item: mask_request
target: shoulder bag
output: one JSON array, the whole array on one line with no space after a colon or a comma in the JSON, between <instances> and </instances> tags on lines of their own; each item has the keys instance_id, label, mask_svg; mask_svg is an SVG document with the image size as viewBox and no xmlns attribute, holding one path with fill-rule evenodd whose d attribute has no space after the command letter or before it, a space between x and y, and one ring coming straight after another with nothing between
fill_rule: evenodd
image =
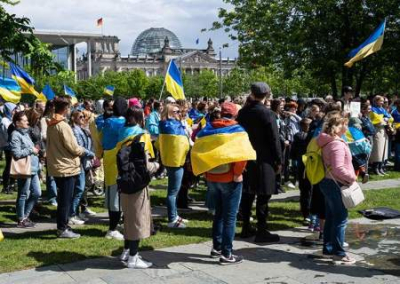
<instances>
[{"instance_id":1,"label":"shoulder bag","mask_svg":"<svg viewBox=\"0 0 400 284\"><path fill-rule=\"evenodd\" d=\"M13 157L12 158L10 168L10 176L14 178L20 178L18 179L28 178L32 175L31 170L31 156L29 155L25 157L17 160Z\"/></svg>"},{"instance_id":2,"label":"shoulder bag","mask_svg":"<svg viewBox=\"0 0 400 284\"><path fill-rule=\"evenodd\" d=\"M336 180L333 176L329 170L329 173L336 184L341 190L341 194L343 203L346 209L350 209L355 207L364 201L365 198L362 190L357 181L355 181L350 185L348 185L340 186Z\"/></svg>"}]
</instances>

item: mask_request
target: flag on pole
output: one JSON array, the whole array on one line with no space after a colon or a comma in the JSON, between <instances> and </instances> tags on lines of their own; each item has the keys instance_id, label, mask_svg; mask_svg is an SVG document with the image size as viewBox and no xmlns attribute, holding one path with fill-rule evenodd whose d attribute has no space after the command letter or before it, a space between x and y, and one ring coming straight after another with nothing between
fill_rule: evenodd
<instances>
[{"instance_id":1,"label":"flag on pole","mask_svg":"<svg viewBox=\"0 0 400 284\"><path fill-rule=\"evenodd\" d=\"M351 68L355 62L359 61L376 52L380 50L383 43L385 27L386 25L386 18L378 27L369 37L366 41L365 41L358 47L350 51L348 55L349 61L344 64L347 67Z\"/></svg>"},{"instance_id":2,"label":"flag on pole","mask_svg":"<svg viewBox=\"0 0 400 284\"><path fill-rule=\"evenodd\" d=\"M106 86L104 90L104 94L111 96L113 96L115 89L115 87L111 85L107 85L109 86Z\"/></svg>"},{"instance_id":3,"label":"flag on pole","mask_svg":"<svg viewBox=\"0 0 400 284\"><path fill-rule=\"evenodd\" d=\"M7 64L9 64L12 76L18 83L20 85L22 94L31 94L37 97L39 96L39 94L34 88L35 80L20 67L10 62Z\"/></svg>"},{"instance_id":4,"label":"flag on pole","mask_svg":"<svg viewBox=\"0 0 400 284\"><path fill-rule=\"evenodd\" d=\"M47 99L45 100L50 100L54 99L55 95L55 94L49 84L46 84L41 93L41 95L42 95Z\"/></svg>"},{"instance_id":5,"label":"flag on pole","mask_svg":"<svg viewBox=\"0 0 400 284\"><path fill-rule=\"evenodd\" d=\"M71 97L71 101L74 106L75 104L79 102L78 101L76 95L72 89L66 85L64 83L64 94Z\"/></svg>"},{"instance_id":6,"label":"flag on pole","mask_svg":"<svg viewBox=\"0 0 400 284\"><path fill-rule=\"evenodd\" d=\"M19 102L21 98L21 88L17 82L13 79L9 78L0 78L0 95L5 101L15 103L15 104Z\"/></svg>"},{"instance_id":7,"label":"flag on pole","mask_svg":"<svg viewBox=\"0 0 400 284\"><path fill-rule=\"evenodd\" d=\"M97 21L97 26L99 27L103 25L103 18L99 18Z\"/></svg>"},{"instance_id":8,"label":"flag on pole","mask_svg":"<svg viewBox=\"0 0 400 284\"><path fill-rule=\"evenodd\" d=\"M200 44L199 43L199 38L197 38L196 41L196 45Z\"/></svg>"},{"instance_id":9,"label":"flag on pole","mask_svg":"<svg viewBox=\"0 0 400 284\"><path fill-rule=\"evenodd\" d=\"M174 60L171 60L168 67L165 79L166 88L169 93L176 99L185 99L184 91L183 88L183 84L180 71L179 70Z\"/></svg>"}]
</instances>

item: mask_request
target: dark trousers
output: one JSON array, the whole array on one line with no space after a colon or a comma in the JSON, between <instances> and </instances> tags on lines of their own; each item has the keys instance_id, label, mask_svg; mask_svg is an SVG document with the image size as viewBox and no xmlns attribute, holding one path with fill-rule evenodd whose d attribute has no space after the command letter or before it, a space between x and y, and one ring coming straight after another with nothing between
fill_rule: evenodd
<instances>
[{"instance_id":1,"label":"dark trousers","mask_svg":"<svg viewBox=\"0 0 400 284\"><path fill-rule=\"evenodd\" d=\"M297 163L299 164L298 171L298 176L300 195L300 205L303 218L305 218L309 217L310 213L311 200L312 192L312 187L309 181L305 175L304 169L305 171L305 169L302 163Z\"/></svg>"},{"instance_id":2,"label":"dark trousers","mask_svg":"<svg viewBox=\"0 0 400 284\"><path fill-rule=\"evenodd\" d=\"M269 208L268 203L272 195L257 195L256 206L257 226L257 230L260 231L267 230L267 220L269 212ZM255 199L256 194L247 193L242 193L241 206L244 226L245 225L250 223L252 205Z\"/></svg>"},{"instance_id":3,"label":"dark trousers","mask_svg":"<svg viewBox=\"0 0 400 284\"><path fill-rule=\"evenodd\" d=\"M57 200L58 204L57 209L57 229L63 231L68 228L68 222L71 210L74 195L74 191L76 180L77 182L78 175L70 177L54 177L57 187L58 191Z\"/></svg>"},{"instance_id":4,"label":"dark trousers","mask_svg":"<svg viewBox=\"0 0 400 284\"><path fill-rule=\"evenodd\" d=\"M9 185L9 184L14 182L14 178L10 178L10 169L12 156L11 151L7 150L4 150L5 156L5 167L2 175L3 183L3 191L6 191Z\"/></svg>"}]
</instances>

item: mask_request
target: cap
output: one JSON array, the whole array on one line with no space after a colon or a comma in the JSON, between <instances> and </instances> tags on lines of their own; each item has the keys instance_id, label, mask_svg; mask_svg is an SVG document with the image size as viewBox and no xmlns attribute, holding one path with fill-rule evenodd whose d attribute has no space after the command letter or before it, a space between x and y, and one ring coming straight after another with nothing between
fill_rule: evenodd
<instances>
[{"instance_id":1,"label":"cap","mask_svg":"<svg viewBox=\"0 0 400 284\"><path fill-rule=\"evenodd\" d=\"M140 102L138 98L132 98L128 100L129 104L129 107L133 107L135 106L140 108L142 107Z\"/></svg>"},{"instance_id":2,"label":"cap","mask_svg":"<svg viewBox=\"0 0 400 284\"><path fill-rule=\"evenodd\" d=\"M343 88L343 92L353 92L353 90L351 86L344 86Z\"/></svg>"},{"instance_id":3,"label":"cap","mask_svg":"<svg viewBox=\"0 0 400 284\"><path fill-rule=\"evenodd\" d=\"M228 115L233 116L231 117L236 117L238 113L238 111L237 107L234 103L228 102L224 102L221 106L221 116Z\"/></svg>"},{"instance_id":4,"label":"cap","mask_svg":"<svg viewBox=\"0 0 400 284\"><path fill-rule=\"evenodd\" d=\"M262 82L256 82L251 84L251 92L256 96L265 95L271 92L271 90L269 86L266 83Z\"/></svg>"}]
</instances>

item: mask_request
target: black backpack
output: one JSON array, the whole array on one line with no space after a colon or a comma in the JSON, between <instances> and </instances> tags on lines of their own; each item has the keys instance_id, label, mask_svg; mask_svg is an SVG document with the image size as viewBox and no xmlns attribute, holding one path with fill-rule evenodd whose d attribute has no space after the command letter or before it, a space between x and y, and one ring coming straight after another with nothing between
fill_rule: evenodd
<instances>
[{"instance_id":1,"label":"black backpack","mask_svg":"<svg viewBox=\"0 0 400 284\"><path fill-rule=\"evenodd\" d=\"M118 190L122 193L129 194L133 194L138 192L142 190L150 183L151 179L150 173L147 168L145 147L145 143L139 141L143 134L140 134L135 136L133 140L130 140L123 144L117 155L117 160L118 176L117 180ZM129 145L126 145L131 141L133 142Z\"/></svg>"}]
</instances>

